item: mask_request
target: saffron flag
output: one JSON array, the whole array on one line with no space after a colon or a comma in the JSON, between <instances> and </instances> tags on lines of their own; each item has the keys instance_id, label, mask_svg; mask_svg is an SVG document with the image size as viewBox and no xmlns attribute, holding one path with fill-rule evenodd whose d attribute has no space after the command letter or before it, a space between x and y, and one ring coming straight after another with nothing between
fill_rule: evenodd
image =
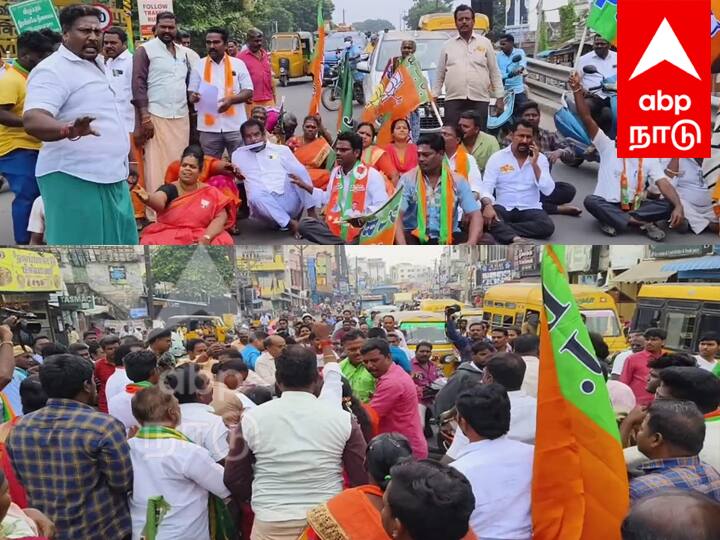
<instances>
[{"instance_id":1,"label":"saffron flag","mask_svg":"<svg viewBox=\"0 0 720 540\"><path fill-rule=\"evenodd\" d=\"M359 245L394 245L396 228L401 206L403 189L401 186L390 199L378 210L365 218L365 223L359 237Z\"/></svg>"},{"instance_id":2,"label":"saffron flag","mask_svg":"<svg viewBox=\"0 0 720 540\"><path fill-rule=\"evenodd\" d=\"M617 44L617 4L618 0L594 0L588 17L587 24L588 28L592 29L612 44Z\"/></svg>"},{"instance_id":3,"label":"saffron flag","mask_svg":"<svg viewBox=\"0 0 720 540\"><path fill-rule=\"evenodd\" d=\"M308 114L314 116L320 114L320 106L322 90L323 66L325 43L325 26L323 14L323 0L318 0L317 16L318 32L318 38L315 47L314 55L311 62L311 71L313 79L313 91Z\"/></svg>"},{"instance_id":4,"label":"saffron flag","mask_svg":"<svg viewBox=\"0 0 720 540\"><path fill-rule=\"evenodd\" d=\"M541 332L537 422L532 489L533 540L586 539L620 540L620 524L628 511L629 492L626 468L618 428L603 374L566 278L564 246L547 245L544 249L541 265L544 310L541 314Z\"/></svg>"},{"instance_id":5,"label":"saffron flag","mask_svg":"<svg viewBox=\"0 0 720 540\"><path fill-rule=\"evenodd\" d=\"M350 63L350 49L344 51L344 58L342 64L342 69L338 76L340 77L340 95L341 105L338 112L338 119L337 128L340 133L353 131L353 89L354 83L352 69Z\"/></svg>"},{"instance_id":6,"label":"saffron flag","mask_svg":"<svg viewBox=\"0 0 720 540\"><path fill-rule=\"evenodd\" d=\"M391 143L391 126L394 119L406 118L421 105L430 101L430 94L427 82L419 62L412 54L400 63L391 75L383 77L382 92L376 89L370 101L367 105L363 117L367 121L377 122L381 124L377 139L377 144L382 145Z\"/></svg>"}]
</instances>

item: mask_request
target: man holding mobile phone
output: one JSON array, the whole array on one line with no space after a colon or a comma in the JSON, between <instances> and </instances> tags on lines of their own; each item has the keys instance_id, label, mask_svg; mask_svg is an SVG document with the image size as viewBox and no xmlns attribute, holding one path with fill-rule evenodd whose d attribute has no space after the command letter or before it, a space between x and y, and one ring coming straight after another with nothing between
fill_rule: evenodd
<instances>
[{"instance_id":1,"label":"man holding mobile phone","mask_svg":"<svg viewBox=\"0 0 720 540\"><path fill-rule=\"evenodd\" d=\"M540 194L550 195L556 187L550 172L548 160L540 151L535 141L535 133L533 125L521 119L514 124L512 132L512 144L492 155L486 166L484 181L486 192L492 194L482 198L483 216L487 230L502 244L518 244L529 243L528 239L546 239L554 233L554 224L540 202Z\"/></svg>"}]
</instances>

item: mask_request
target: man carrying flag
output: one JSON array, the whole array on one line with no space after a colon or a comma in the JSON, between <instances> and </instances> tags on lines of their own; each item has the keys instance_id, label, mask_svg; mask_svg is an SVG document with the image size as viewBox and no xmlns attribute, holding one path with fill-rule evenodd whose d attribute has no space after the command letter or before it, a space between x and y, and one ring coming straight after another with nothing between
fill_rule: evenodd
<instances>
[{"instance_id":1,"label":"man carrying flag","mask_svg":"<svg viewBox=\"0 0 720 540\"><path fill-rule=\"evenodd\" d=\"M618 429L602 370L568 283L565 268L565 246L547 245L544 249L541 265L544 309L541 315L541 341L537 420L532 499L533 535L534 540L546 540L562 538L611 540L620 538L620 525L627 512L629 495L627 476Z\"/></svg>"},{"instance_id":2,"label":"man carrying flag","mask_svg":"<svg viewBox=\"0 0 720 540\"><path fill-rule=\"evenodd\" d=\"M318 34L318 38L315 47L314 55L311 62L311 71L313 78L313 93L310 104L308 116L315 116L319 115L322 90L323 66L325 43L325 26L323 12L323 0L318 0L317 14Z\"/></svg>"},{"instance_id":3,"label":"man carrying flag","mask_svg":"<svg viewBox=\"0 0 720 540\"><path fill-rule=\"evenodd\" d=\"M338 135L335 145L338 166L332 172L327 187L323 192L298 178L292 178L293 183L313 195L313 199L325 207L324 219L304 218L300 221L299 231L302 236L312 242L325 245L340 245L353 243L361 231L360 223L351 220L371 214L382 207L388 199L384 178L376 169L363 165L360 159L362 148L362 141L356 133L343 132Z\"/></svg>"}]
</instances>

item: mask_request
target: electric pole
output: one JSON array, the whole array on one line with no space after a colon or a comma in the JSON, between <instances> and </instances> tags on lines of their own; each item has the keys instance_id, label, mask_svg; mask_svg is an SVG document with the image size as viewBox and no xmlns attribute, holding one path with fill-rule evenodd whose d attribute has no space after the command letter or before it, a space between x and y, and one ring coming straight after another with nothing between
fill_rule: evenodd
<instances>
[{"instance_id":1,"label":"electric pole","mask_svg":"<svg viewBox=\"0 0 720 540\"><path fill-rule=\"evenodd\" d=\"M150 247L145 245L143 249L144 255L144 260L146 276L146 301L147 315L150 320L154 320L154 280L152 270L150 252Z\"/></svg>"}]
</instances>

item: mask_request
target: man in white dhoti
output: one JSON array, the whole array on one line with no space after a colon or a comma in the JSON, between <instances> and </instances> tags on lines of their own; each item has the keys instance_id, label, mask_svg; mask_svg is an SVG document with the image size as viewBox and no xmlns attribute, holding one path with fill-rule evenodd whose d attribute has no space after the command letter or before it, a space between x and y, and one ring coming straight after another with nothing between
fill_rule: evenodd
<instances>
[{"instance_id":1,"label":"man in white dhoti","mask_svg":"<svg viewBox=\"0 0 720 540\"><path fill-rule=\"evenodd\" d=\"M665 174L670 180L679 195L682 204L685 217L690 228L695 234L699 234L708 229L715 233L719 232L718 218L713 209L710 187L706 176L703 175L703 159L679 158L659 160L664 169Z\"/></svg>"},{"instance_id":2,"label":"man in white dhoti","mask_svg":"<svg viewBox=\"0 0 720 540\"><path fill-rule=\"evenodd\" d=\"M267 142L264 126L256 120L252 119L245 122L241 127L241 133L245 146L238 149L232 154L232 161L240 170L245 179L245 185L251 217L283 230L290 230L294 236L299 237L299 220L306 209L311 217L315 216L315 203L312 196L291 182L290 175L296 176L308 184L313 184L306 168L297 160L288 147Z\"/></svg>"}]
</instances>

